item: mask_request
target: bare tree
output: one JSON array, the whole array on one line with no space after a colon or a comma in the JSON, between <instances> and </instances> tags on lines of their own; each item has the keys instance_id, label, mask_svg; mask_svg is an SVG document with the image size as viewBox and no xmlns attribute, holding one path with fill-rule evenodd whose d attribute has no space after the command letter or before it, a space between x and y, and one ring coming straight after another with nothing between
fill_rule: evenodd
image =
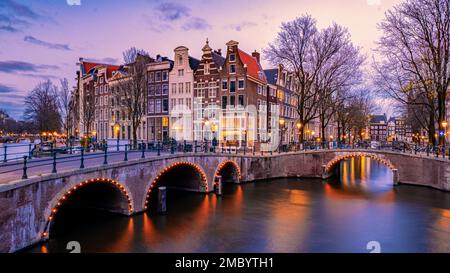
<instances>
[{"instance_id":1,"label":"bare tree","mask_svg":"<svg viewBox=\"0 0 450 273\"><path fill-rule=\"evenodd\" d=\"M90 136L91 131L92 127L95 117L95 111L96 107L95 102L95 91L94 84L95 83L91 82L90 83L86 83L84 87L83 86L84 94L82 97L83 112L81 113L81 117L83 121L83 124L86 136Z\"/></svg>"},{"instance_id":2,"label":"bare tree","mask_svg":"<svg viewBox=\"0 0 450 273\"><path fill-rule=\"evenodd\" d=\"M287 23L283 23L275 41L265 50L265 54L270 62L275 65L281 64L287 69L294 73L296 80L296 87L294 92L298 102L297 112L299 116L299 120L303 125L320 116L320 106L319 102L322 98L330 96L337 90L339 86L351 83L349 76L359 68L363 61L358 49L351 44L349 32L344 28L336 24L319 31L316 26L316 21L310 15L305 15ZM303 140L305 126L303 126L300 135L300 140Z\"/></svg>"},{"instance_id":3,"label":"bare tree","mask_svg":"<svg viewBox=\"0 0 450 273\"><path fill-rule=\"evenodd\" d=\"M68 80L65 78L60 81L61 85L57 92L58 103L58 107L62 122L64 132L66 135L66 146L70 145L69 144L69 134L72 123L70 112L70 108L71 92L69 89Z\"/></svg>"},{"instance_id":4,"label":"bare tree","mask_svg":"<svg viewBox=\"0 0 450 273\"><path fill-rule=\"evenodd\" d=\"M130 47L130 48L123 52L123 59L125 64L131 64L135 62L137 57L140 55L143 56L149 56L148 52L144 51L146 50L135 48L137 47Z\"/></svg>"},{"instance_id":5,"label":"bare tree","mask_svg":"<svg viewBox=\"0 0 450 273\"><path fill-rule=\"evenodd\" d=\"M137 147L137 130L146 111L147 78L147 64L152 60L145 51L137 49L133 47L124 52L124 58L126 62L131 60L129 56L134 56L134 60L125 66L125 74L117 80L117 88L121 97L125 107L126 107L128 116L131 121L132 130L133 146Z\"/></svg>"},{"instance_id":6,"label":"bare tree","mask_svg":"<svg viewBox=\"0 0 450 273\"><path fill-rule=\"evenodd\" d=\"M450 0L409 0L396 6L391 10L387 12L384 21L378 26L384 33L379 41L377 50L381 58L374 65L376 72L375 82L382 92L402 103L424 108L427 113L429 139L435 144L436 121L440 126L446 117L446 99L450 81ZM445 140L441 138L441 143Z\"/></svg>"},{"instance_id":7,"label":"bare tree","mask_svg":"<svg viewBox=\"0 0 450 273\"><path fill-rule=\"evenodd\" d=\"M41 132L55 131L59 132L61 128L61 118L60 114L58 110L58 106L57 87L49 80L39 83L29 94L25 99L25 111L24 115L26 119L34 124L40 133Z\"/></svg>"}]
</instances>

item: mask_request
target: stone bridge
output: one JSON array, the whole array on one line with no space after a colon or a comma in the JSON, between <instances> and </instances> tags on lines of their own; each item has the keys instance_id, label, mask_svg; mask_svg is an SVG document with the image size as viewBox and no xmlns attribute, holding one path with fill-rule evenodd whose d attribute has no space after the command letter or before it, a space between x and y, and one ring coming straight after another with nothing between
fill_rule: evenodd
<instances>
[{"instance_id":1,"label":"stone bridge","mask_svg":"<svg viewBox=\"0 0 450 273\"><path fill-rule=\"evenodd\" d=\"M323 150L267 155L197 154L191 153L163 156L117 163L54 174L33 177L0 185L0 252L12 252L49 238L53 219L58 216L58 210L67 202L75 202L80 198L91 196L88 206L128 215L142 212L155 204L154 193L155 186L163 186L208 194L214 190L215 177L220 174L224 182L238 183L273 178L292 177L327 178L334 174L339 162L350 157L367 156L379 161L393 170L393 182L428 186L443 190L450 190L450 160L426 156L375 150L353 150Z\"/></svg>"}]
</instances>

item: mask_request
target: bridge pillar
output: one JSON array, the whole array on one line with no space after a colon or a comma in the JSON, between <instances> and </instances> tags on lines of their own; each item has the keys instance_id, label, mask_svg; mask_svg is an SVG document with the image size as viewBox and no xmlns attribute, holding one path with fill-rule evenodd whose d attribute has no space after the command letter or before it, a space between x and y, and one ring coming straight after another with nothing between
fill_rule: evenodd
<instances>
[{"instance_id":1,"label":"bridge pillar","mask_svg":"<svg viewBox=\"0 0 450 273\"><path fill-rule=\"evenodd\" d=\"M165 214L167 210L166 205L166 187L159 187L158 190L158 213Z\"/></svg>"},{"instance_id":2,"label":"bridge pillar","mask_svg":"<svg viewBox=\"0 0 450 273\"><path fill-rule=\"evenodd\" d=\"M327 171L326 165L322 165L322 179L327 179L331 177L333 175L328 172Z\"/></svg>"},{"instance_id":3,"label":"bridge pillar","mask_svg":"<svg viewBox=\"0 0 450 273\"><path fill-rule=\"evenodd\" d=\"M392 170L393 174L393 184L395 185L399 185L399 180L398 169L394 169Z\"/></svg>"},{"instance_id":4,"label":"bridge pillar","mask_svg":"<svg viewBox=\"0 0 450 273\"><path fill-rule=\"evenodd\" d=\"M222 183L222 176L216 176L215 191L216 195L220 196L221 195L222 195L223 184Z\"/></svg>"}]
</instances>

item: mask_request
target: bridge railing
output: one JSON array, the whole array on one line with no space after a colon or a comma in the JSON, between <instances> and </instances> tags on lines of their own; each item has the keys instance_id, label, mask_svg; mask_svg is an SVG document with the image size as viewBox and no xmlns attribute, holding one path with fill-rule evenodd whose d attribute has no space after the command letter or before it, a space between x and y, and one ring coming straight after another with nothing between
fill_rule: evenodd
<instances>
[{"instance_id":1,"label":"bridge railing","mask_svg":"<svg viewBox=\"0 0 450 273\"><path fill-rule=\"evenodd\" d=\"M124 144L108 145L107 143L83 147L79 146L59 147L50 150L42 157L36 157L30 144L22 145L13 145L4 148L3 161L0 161L0 183L20 179L27 179L30 175L54 173L67 170L82 169L88 166L99 166L117 162L141 159L148 157L156 157L164 155L190 153L219 154L234 154L263 156L304 151L321 150L360 149L393 151L405 154L417 154L430 157L447 157L450 161L450 148L447 154L444 148L438 147L415 145L400 147L382 146L372 147L363 143L355 143L349 144L333 142L304 142L300 143L294 142L281 144L275 151L256 150L254 145L250 146L245 143L238 145L229 145L225 142L209 141L185 141L177 142L173 141L149 142L140 141L135 144ZM8 149L15 146L27 148L24 156L24 151L15 152L7 154ZM21 154L22 160L9 160L7 155Z\"/></svg>"}]
</instances>

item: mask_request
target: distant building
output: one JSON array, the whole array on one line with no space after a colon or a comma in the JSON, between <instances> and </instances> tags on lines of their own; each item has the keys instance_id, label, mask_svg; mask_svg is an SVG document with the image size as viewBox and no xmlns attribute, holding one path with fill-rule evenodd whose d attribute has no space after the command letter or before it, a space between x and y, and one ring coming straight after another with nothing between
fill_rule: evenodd
<instances>
[{"instance_id":1,"label":"distant building","mask_svg":"<svg viewBox=\"0 0 450 273\"><path fill-rule=\"evenodd\" d=\"M107 139L110 134L108 129L109 117L109 93L108 80L112 77L113 73L119 69L119 66L90 62L80 58L79 63L79 70L77 73L77 88L72 97L72 99L77 100L71 104L79 110L78 115L74 117L75 123L74 121L75 135L78 136L92 136L101 139Z\"/></svg>"},{"instance_id":2,"label":"distant building","mask_svg":"<svg viewBox=\"0 0 450 273\"><path fill-rule=\"evenodd\" d=\"M220 121L220 96L219 89L221 84L220 71L226 59L222 55L221 50L214 50L210 47L208 39L202 50L203 53L197 70L195 71L194 80L193 126L194 132L194 140L201 141L205 138L209 139L218 138ZM203 130L207 127L212 130Z\"/></svg>"},{"instance_id":3,"label":"distant building","mask_svg":"<svg viewBox=\"0 0 450 273\"><path fill-rule=\"evenodd\" d=\"M147 65L148 87L148 109L147 114L148 134L147 141L167 141L169 138L170 129L169 112L169 73L172 69L173 65L173 61L165 57L158 55L155 61Z\"/></svg>"},{"instance_id":4,"label":"distant building","mask_svg":"<svg viewBox=\"0 0 450 273\"><path fill-rule=\"evenodd\" d=\"M386 114L382 115L375 115L371 116L370 123L370 139L373 141L385 141L387 140L388 132L388 124L386 116Z\"/></svg>"},{"instance_id":5,"label":"distant building","mask_svg":"<svg viewBox=\"0 0 450 273\"><path fill-rule=\"evenodd\" d=\"M194 89L194 74L198 67L200 61L190 56L189 55L189 48L182 46L180 46L174 49L174 61L172 70L169 73L169 80L170 84L169 89L170 95L169 93L170 103L169 107L170 115L170 125L171 129L170 136L178 141L186 140L189 141L193 140L193 111Z\"/></svg>"}]
</instances>

